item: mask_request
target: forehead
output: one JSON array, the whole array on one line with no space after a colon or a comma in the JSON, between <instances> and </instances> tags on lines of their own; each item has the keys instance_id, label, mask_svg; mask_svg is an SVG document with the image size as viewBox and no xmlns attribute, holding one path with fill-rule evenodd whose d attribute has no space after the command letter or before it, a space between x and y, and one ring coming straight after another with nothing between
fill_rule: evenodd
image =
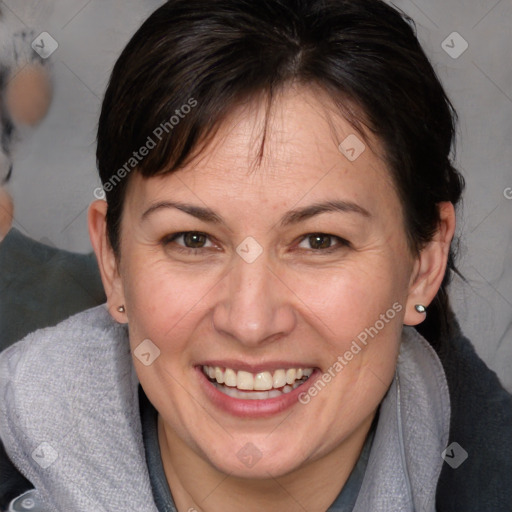
<instances>
[{"instance_id":1,"label":"forehead","mask_svg":"<svg viewBox=\"0 0 512 512\"><path fill-rule=\"evenodd\" d=\"M249 102L236 108L222 123L212 139L199 155L181 170L145 179L136 173L129 188L142 203L165 198L171 192L176 195L193 191L199 195L198 199L206 203L221 197L232 199L249 194L261 201L270 201L280 198L296 202L307 195L311 200L335 198L325 197L326 193L333 196L338 192L354 200L373 191L378 196L385 191L391 201L397 201L389 171L382 157L383 152L378 140L369 135L363 138L346 119L342 117L328 97L306 87L289 87L274 98L270 110L265 100Z\"/></svg>"}]
</instances>

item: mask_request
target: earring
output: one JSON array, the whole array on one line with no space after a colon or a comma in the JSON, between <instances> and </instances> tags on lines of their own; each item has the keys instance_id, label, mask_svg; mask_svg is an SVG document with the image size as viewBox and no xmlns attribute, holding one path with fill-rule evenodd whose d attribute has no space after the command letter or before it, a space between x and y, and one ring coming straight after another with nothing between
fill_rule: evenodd
<instances>
[{"instance_id":1,"label":"earring","mask_svg":"<svg viewBox=\"0 0 512 512\"><path fill-rule=\"evenodd\" d=\"M426 310L425 306L421 304L418 304L414 306L416 311L419 313L425 313L426 311Z\"/></svg>"},{"instance_id":2,"label":"earring","mask_svg":"<svg viewBox=\"0 0 512 512\"><path fill-rule=\"evenodd\" d=\"M122 305L118 307L117 310L117 311L121 313L125 313L125 307L126 306Z\"/></svg>"}]
</instances>

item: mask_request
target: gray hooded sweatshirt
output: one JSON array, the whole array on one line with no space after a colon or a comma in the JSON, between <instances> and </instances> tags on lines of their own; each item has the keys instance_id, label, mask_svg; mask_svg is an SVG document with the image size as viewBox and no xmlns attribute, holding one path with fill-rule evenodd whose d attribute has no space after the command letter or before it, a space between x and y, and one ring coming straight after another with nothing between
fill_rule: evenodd
<instances>
[{"instance_id":1,"label":"gray hooded sweatshirt","mask_svg":"<svg viewBox=\"0 0 512 512\"><path fill-rule=\"evenodd\" d=\"M59 512L157 512L151 488L144 448L138 399L138 381L129 346L127 326L116 323L103 305L75 315L55 326L34 332L0 354L0 438L10 459L22 474L32 483L39 498L47 510ZM450 422L450 401L446 377L439 358L428 342L411 327L404 327L395 377L381 403L378 422L365 474L353 512L434 512L436 488L443 463L442 455L448 441Z\"/></svg>"}]
</instances>

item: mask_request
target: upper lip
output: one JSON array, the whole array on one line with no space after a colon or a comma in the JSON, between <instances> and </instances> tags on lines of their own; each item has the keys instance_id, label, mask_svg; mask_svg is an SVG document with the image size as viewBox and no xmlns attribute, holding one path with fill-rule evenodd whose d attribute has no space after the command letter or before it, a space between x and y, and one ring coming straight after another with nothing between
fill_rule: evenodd
<instances>
[{"instance_id":1,"label":"upper lip","mask_svg":"<svg viewBox=\"0 0 512 512\"><path fill-rule=\"evenodd\" d=\"M200 367L205 366L209 366L213 367L217 366L221 368L228 368L239 371L244 371L255 374L266 371L271 372L280 369L316 368L316 366L310 363L305 363L293 361L270 361L251 364L246 361L232 360L208 360L196 364Z\"/></svg>"}]
</instances>

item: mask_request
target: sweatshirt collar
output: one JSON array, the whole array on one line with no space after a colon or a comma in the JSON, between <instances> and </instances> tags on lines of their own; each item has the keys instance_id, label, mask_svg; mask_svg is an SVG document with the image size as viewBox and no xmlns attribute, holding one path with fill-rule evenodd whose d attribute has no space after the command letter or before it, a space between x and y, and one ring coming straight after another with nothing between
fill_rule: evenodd
<instances>
[{"instance_id":1,"label":"sweatshirt collar","mask_svg":"<svg viewBox=\"0 0 512 512\"><path fill-rule=\"evenodd\" d=\"M443 462L441 455L448 442L450 419L450 401L447 381L441 362L431 345L412 327L404 327L395 377L381 405L379 421L367 469L355 507L353 512L366 512L373 509L382 512L435 512L436 489Z\"/></svg>"},{"instance_id":2,"label":"sweatshirt collar","mask_svg":"<svg viewBox=\"0 0 512 512\"><path fill-rule=\"evenodd\" d=\"M138 381L133 365L126 326L115 324L104 305L75 315L55 327L36 331L0 354L0 435L10 459L20 471L36 488L43 502L52 510L79 510L83 512L99 512L105 510L134 510L156 512L145 456L138 399ZM436 487L442 465L441 453L446 446L449 432L450 406L447 382L441 363L429 343L413 327L404 327L395 377L381 404L379 419L362 485L353 512L376 510L380 512L434 512Z\"/></svg>"}]
</instances>

